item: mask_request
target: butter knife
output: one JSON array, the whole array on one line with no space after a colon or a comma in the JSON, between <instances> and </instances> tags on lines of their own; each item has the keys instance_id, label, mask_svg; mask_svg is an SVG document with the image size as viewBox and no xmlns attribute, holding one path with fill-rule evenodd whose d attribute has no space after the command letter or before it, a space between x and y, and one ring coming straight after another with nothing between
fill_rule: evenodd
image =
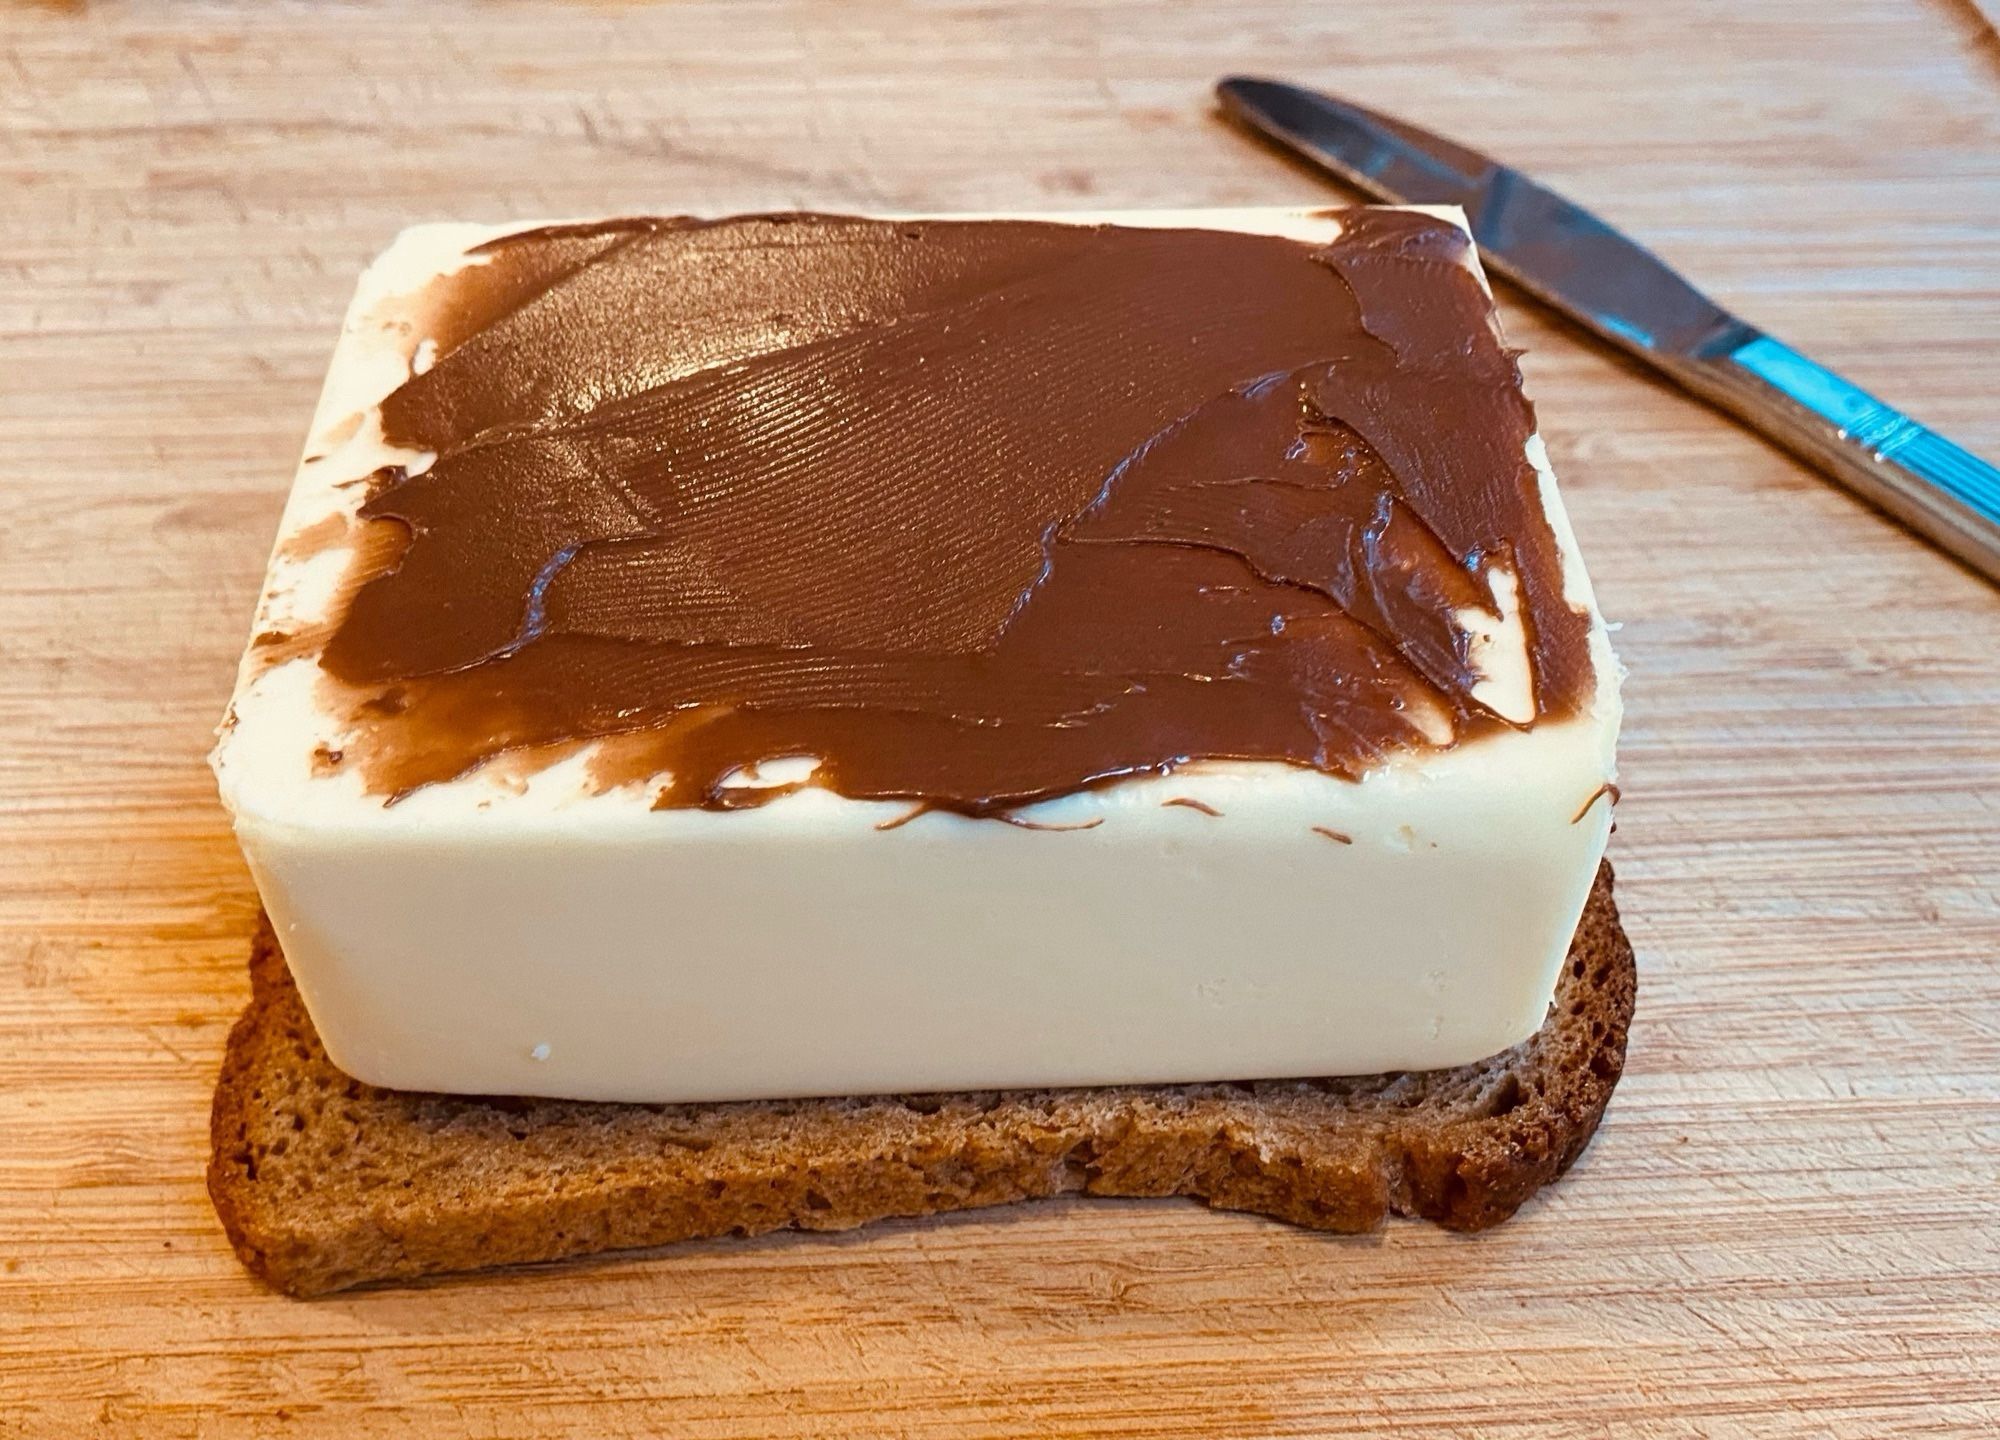
<instances>
[{"instance_id":1,"label":"butter knife","mask_svg":"<svg viewBox=\"0 0 2000 1440\"><path fill-rule=\"evenodd\" d=\"M1465 210L1485 266L1766 436L1995 583L2000 583L2000 470L1714 303L1656 256L1592 214L1509 167L1420 128L1310 90L1266 79L1232 76L1216 87L1227 113L1354 187L1397 204L1456 204Z\"/></svg>"}]
</instances>

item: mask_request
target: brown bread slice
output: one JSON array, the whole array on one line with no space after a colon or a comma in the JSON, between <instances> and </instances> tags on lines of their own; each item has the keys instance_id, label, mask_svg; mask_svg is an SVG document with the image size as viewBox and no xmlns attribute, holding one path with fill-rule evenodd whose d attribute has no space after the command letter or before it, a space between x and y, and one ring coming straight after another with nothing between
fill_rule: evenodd
<instances>
[{"instance_id":1,"label":"brown bread slice","mask_svg":"<svg viewBox=\"0 0 2000 1440\"><path fill-rule=\"evenodd\" d=\"M1515 1049L1480 1063L1444 1071L1333 1079L662 1106L455 1097L381 1090L350 1079L327 1061L267 925L252 953L253 1000L231 1034L214 1102L208 1189L242 1261L274 1286L301 1297L371 1282L731 1233L846 1229L880 1217L919 1215L1073 1192L1121 1196L1184 1195L1329 1231L1366 1231L1392 1211L1471 1231L1496 1224L1569 1166L1589 1141L1620 1074L1635 991L1634 957L1617 919L1608 864L1598 875L1544 1029Z\"/></svg>"}]
</instances>

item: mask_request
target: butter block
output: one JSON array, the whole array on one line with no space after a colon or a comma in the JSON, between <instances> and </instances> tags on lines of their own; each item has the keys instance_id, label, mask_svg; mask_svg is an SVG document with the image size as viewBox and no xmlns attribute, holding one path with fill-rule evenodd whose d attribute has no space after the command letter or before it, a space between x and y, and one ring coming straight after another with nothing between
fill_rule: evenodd
<instances>
[{"instance_id":1,"label":"butter block","mask_svg":"<svg viewBox=\"0 0 2000 1440\"><path fill-rule=\"evenodd\" d=\"M212 764L256 883L329 1056L356 1078L396 1088L654 1102L1365 1073L1461 1065L1538 1029L1610 828L1619 671L1519 384L1482 308L1449 346L1436 327L1484 286L1456 212L1247 210L869 221L824 216L540 227L417 226L363 275L337 346ZM1451 399L1496 396L1489 425Z\"/></svg>"}]
</instances>

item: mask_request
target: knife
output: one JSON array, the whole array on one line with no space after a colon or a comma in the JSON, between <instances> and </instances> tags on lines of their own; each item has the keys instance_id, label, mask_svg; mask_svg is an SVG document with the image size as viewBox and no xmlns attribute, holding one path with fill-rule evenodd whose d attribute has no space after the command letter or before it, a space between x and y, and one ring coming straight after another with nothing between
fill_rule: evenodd
<instances>
[{"instance_id":1,"label":"knife","mask_svg":"<svg viewBox=\"0 0 2000 1440\"><path fill-rule=\"evenodd\" d=\"M1464 209L1484 263L1531 294L1762 433L1995 583L2000 585L2000 470L1715 304L1651 252L1585 210L1507 166L1424 130L1317 92L1266 79L1231 76L1216 87L1222 105L1234 118L1364 192L1400 204L1456 204Z\"/></svg>"}]
</instances>

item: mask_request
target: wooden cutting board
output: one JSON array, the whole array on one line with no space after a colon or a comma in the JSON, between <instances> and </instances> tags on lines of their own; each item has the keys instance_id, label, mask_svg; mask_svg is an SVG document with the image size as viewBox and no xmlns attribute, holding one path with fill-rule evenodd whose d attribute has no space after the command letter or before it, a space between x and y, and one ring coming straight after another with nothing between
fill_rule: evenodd
<instances>
[{"instance_id":1,"label":"wooden cutting board","mask_svg":"<svg viewBox=\"0 0 2000 1440\"><path fill-rule=\"evenodd\" d=\"M825 1237L778 1237L297 1303L261 1291L228 1253L202 1191L209 1084L237 1009L255 899L202 767L339 312L356 269L407 220L770 207L882 209L1280 203L1318 200L1320 184L1212 119L1206 87L1224 69L1283 71L1474 140L1601 207L1753 318L1985 453L2000 454L2000 41L1969 3L1286 3L1020 7L869 4L385 6L88 6L0 9L0 1435L898 1435L1842 1435L1994 1433L2000 1350L2000 597L1764 446L1520 304L1506 308L1585 549L1632 673L1617 865L1644 985L1627 1078L1596 1144L1569 1180L1499 1231L1469 1239L1410 1224L1347 1240L1175 1203L1072 1202Z\"/></svg>"}]
</instances>

